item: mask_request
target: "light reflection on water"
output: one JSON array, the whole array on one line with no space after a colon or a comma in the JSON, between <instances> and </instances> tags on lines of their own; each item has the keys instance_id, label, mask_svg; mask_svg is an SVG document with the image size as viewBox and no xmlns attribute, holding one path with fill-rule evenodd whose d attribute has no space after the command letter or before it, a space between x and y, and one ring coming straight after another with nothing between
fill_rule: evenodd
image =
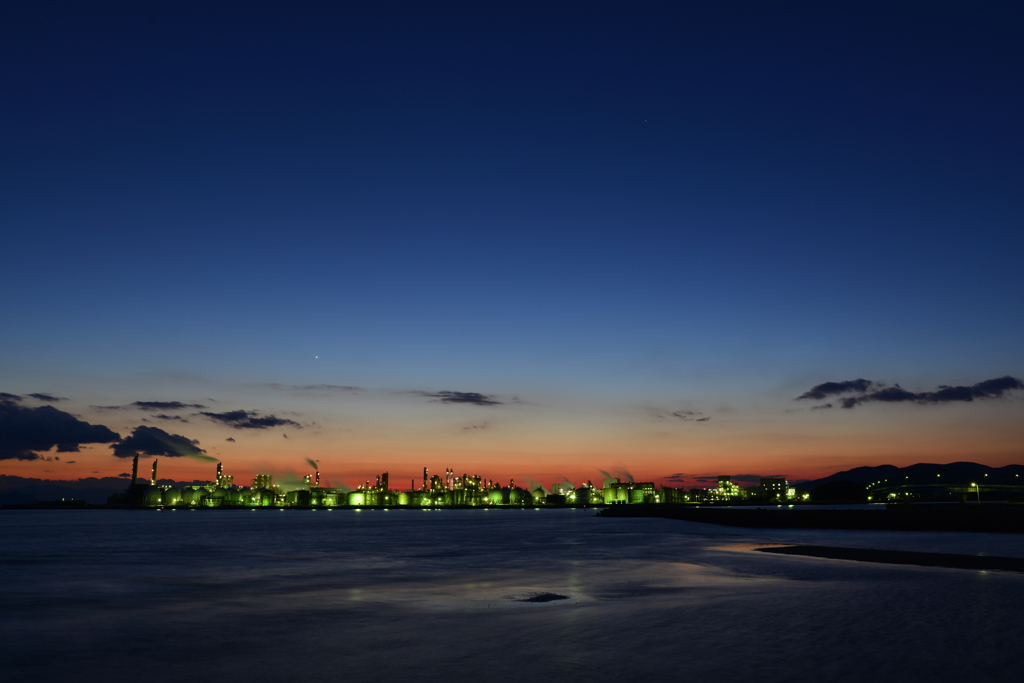
<instances>
[{"instance_id":1,"label":"light reflection on water","mask_svg":"<svg viewBox=\"0 0 1024 683\"><path fill-rule=\"evenodd\" d=\"M1018 535L804 530L748 530L658 519L602 519L585 510L519 511L366 511L329 514L224 512L25 511L0 513L1 669L17 680L123 680L129 675L158 683L192 677L227 680L335 677L385 681L410 676L422 681L460 680L478 675L500 681L547 675L567 681L707 676L780 681L815 676L830 680L960 679L1017 680L1018 621L1024 610L1024 575L858 563L756 553L744 549L754 544L787 542L1024 557L1024 538ZM542 593L564 595L567 599L533 603L512 599Z\"/></svg>"}]
</instances>

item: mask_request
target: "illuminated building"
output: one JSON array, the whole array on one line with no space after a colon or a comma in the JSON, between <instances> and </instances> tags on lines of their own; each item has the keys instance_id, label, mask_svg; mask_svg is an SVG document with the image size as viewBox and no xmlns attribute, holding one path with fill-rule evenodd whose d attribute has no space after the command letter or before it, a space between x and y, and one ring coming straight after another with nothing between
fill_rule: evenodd
<instances>
[{"instance_id":1,"label":"illuminated building","mask_svg":"<svg viewBox=\"0 0 1024 683\"><path fill-rule=\"evenodd\" d=\"M621 482L617 477L604 480L603 504L631 504L664 502L659 495L653 482Z\"/></svg>"},{"instance_id":2,"label":"illuminated building","mask_svg":"<svg viewBox=\"0 0 1024 683\"><path fill-rule=\"evenodd\" d=\"M709 490L708 494L711 499L717 501L726 501L742 499L746 497L746 492L733 482L731 480L731 476L727 475L720 475L718 478L718 488Z\"/></svg>"},{"instance_id":3,"label":"illuminated building","mask_svg":"<svg viewBox=\"0 0 1024 683\"><path fill-rule=\"evenodd\" d=\"M320 471L303 476L301 483L282 486L274 483L273 474L256 473L249 488L234 485L232 476L225 474L222 463L217 462L215 479L204 485L186 485L180 491L171 486L155 486L157 466L154 460L149 484L131 483L126 492L112 497L111 504L152 507L216 508L292 507L296 508L373 507L457 508L470 507L533 507L686 502L687 498L682 489L664 488L660 490L651 482L622 482L616 478L605 479L603 490L588 480L577 487L568 482L554 483L549 494L542 485L531 483L532 489L520 486L511 478L506 486L478 475L457 474L453 468L445 468L443 476L429 474L428 468L424 467L422 487L417 488L415 479L411 480L409 490L401 491L391 489L389 475L386 471L351 490L321 486ZM726 477L721 477L718 492L722 496L740 490ZM133 482L137 481L137 457L133 465Z\"/></svg>"}]
</instances>

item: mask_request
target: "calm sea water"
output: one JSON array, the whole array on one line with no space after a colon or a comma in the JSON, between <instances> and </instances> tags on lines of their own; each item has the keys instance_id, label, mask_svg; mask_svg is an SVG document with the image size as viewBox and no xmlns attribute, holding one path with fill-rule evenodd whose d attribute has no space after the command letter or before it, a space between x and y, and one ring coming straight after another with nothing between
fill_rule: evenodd
<instances>
[{"instance_id":1,"label":"calm sea water","mask_svg":"<svg viewBox=\"0 0 1024 683\"><path fill-rule=\"evenodd\" d=\"M0 515L0 672L10 681L396 681L520 681L540 677L563 681L700 679L777 681L1022 680L1024 575L822 560L751 552L751 544L788 542L1024 557L1024 535L739 529L659 519L601 519L588 510L424 511L339 511L233 511L6 511ZM564 595L566 600L535 603L520 600L543 592Z\"/></svg>"}]
</instances>

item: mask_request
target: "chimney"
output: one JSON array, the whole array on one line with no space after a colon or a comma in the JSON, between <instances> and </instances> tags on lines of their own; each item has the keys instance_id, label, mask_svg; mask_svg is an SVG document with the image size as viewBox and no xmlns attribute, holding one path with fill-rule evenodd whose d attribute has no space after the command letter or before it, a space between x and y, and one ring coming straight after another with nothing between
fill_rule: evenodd
<instances>
[{"instance_id":1,"label":"chimney","mask_svg":"<svg viewBox=\"0 0 1024 683\"><path fill-rule=\"evenodd\" d=\"M155 458L152 466L151 483L152 487L156 485L157 477L157 467L158 459Z\"/></svg>"},{"instance_id":2,"label":"chimney","mask_svg":"<svg viewBox=\"0 0 1024 683\"><path fill-rule=\"evenodd\" d=\"M133 486L135 485L138 477L138 464L139 456L136 454L133 459L132 475L131 484Z\"/></svg>"},{"instance_id":3,"label":"chimney","mask_svg":"<svg viewBox=\"0 0 1024 683\"><path fill-rule=\"evenodd\" d=\"M315 487L318 488L320 487L320 472L317 470L315 473Z\"/></svg>"}]
</instances>

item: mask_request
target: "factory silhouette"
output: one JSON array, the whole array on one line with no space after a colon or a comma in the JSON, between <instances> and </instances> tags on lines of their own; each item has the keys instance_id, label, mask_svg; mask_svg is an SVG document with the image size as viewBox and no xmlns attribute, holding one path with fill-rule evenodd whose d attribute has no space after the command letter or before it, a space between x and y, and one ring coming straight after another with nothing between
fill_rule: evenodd
<instances>
[{"instance_id":1,"label":"factory silhouette","mask_svg":"<svg viewBox=\"0 0 1024 683\"><path fill-rule=\"evenodd\" d=\"M409 489L393 489L387 472L378 475L373 483L367 481L354 489L322 486L319 470L304 476L302 483L283 486L274 482L272 474L257 474L249 486L235 485L233 477L224 473L223 463L217 462L215 478L206 484L182 486L158 485L157 474L158 460L154 459L149 481L140 481L138 475L138 456L134 457L129 489L111 497L108 504L117 506L163 508L349 508L376 507L443 508L510 507L576 507L603 505L709 502L741 499L786 502L797 498L797 492L782 477L762 478L759 486L741 489L727 476L719 477L718 487L710 489L687 489L656 485L652 482L623 481L614 477L606 477L601 488L588 481L575 485L566 481L554 484L548 489L536 484L532 488L518 486L512 478L506 484L476 475L457 475L453 469L446 468L443 477L423 468L422 483L411 479Z\"/></svg>"}]
</instances>

